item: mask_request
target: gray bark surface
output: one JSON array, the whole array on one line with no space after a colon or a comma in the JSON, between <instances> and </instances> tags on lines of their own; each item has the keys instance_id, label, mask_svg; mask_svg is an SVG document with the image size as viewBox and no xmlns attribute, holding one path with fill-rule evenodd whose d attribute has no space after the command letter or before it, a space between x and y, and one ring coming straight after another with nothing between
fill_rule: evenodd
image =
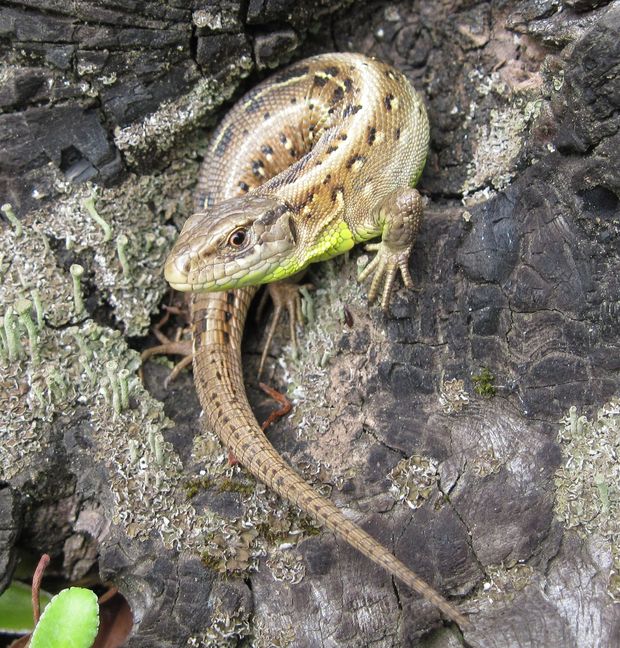
<instances>
[{"instance_id":1,"label":"gray bark surface","mask_svg":"<svg viewBox=\"0 0 620 648\"><path fill-rule=\"evenodd\" d=\"M0 359L0 588L10 583L19 550L53 555L52 572L72 581L95 569L126 596L135 616L129 646L283 646L333 648L361 646L610 647L620 643L620 474L618 468L620 353L620 5L616 2L573 0L535 2L370 2L264 0L203 2L17 0L0 3L0 203L11 203L26 232L19 237L2 221L2 316L35 285L47 301L39 359ZM130 401L120 412L113 409L113 375L121 366L136 374L136 353L165 292L160 265L191 204L191 190L210 127L240 93L287 60L330 50L365 52L402 68L425 97L431 123L431 151L419 188L430 201L411 265L417 291L399 291L387 318L368 306L355 281L357 254L313 270L315 316L300 335L300 358L291 358L282 327L268 377L271 384L289 389L296 402L294 414L269 429L270 438L286 459L406 563L460 605L477 627L465 636L443 623L431 606L248 478L241 467L227 468L225 453L201 426L190 372L165 389L168 367L148 363L144 389L130 377ZM250 394L260 421L273 408L254 385L264 325L249 322L245 357ZM79 206L89 191L114 231L108 242ZM69 265L83 265L85 313L74 314ZM128 233L131 276L121 270L114 235ZM78 363L85 345L92 347L91 373ZM42 262L30 276L26 251ZM52 372L60 366L64 384Z\"/></svg>"}]
</instances>

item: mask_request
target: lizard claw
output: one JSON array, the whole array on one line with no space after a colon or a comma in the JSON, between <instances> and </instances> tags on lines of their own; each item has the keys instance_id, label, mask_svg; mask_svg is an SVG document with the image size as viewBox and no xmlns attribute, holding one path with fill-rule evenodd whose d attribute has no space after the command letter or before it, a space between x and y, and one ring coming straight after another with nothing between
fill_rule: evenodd
<instances>
[{"instance_id":1,"label":"lizard claw","mask_svg":"<svg viewBox=\"0 0 620 648\"><path fill-rule=\"evenodd\" d=\"M408 266L409 257L411 252L411 247L401 251L396 252L391 249L383 242L366 245L367 251L375 251L376 255L358 276L358 281L365 282L372 274L372 278L368 294L369 303L373 303L379 294L381 285L383 285L381 300L381 308L387 312L396 275L399 270L406 288L412 288L414 284Z\"/></svg>"}]
</instances>

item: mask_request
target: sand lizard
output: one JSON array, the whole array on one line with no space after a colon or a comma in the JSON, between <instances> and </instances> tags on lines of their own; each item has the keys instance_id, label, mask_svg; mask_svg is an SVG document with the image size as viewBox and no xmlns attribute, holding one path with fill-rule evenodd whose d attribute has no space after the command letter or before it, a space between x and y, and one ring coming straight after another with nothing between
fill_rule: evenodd
<instances>
[{"instance_id":1,"label":"sand lizard","mask_svg":"<svg viewBox=\"0 0 620 648\"><path fill-rule=\"evenodd\" d=\"M422 199L413 187L422 173L428 150L429 129L425 106L404 75L388 65L358 54L326 54L303 60L275 74L245 95L230 111L213 135L198 183L194 214L186 223L166 264L165 276L174 289L192 292L193 365L196 388L208 423L244 467L260 480L421 594L462 627L472 627L462 614L389 552L304 481L275 451L257 424L246 397L241 368L241 341L246 315L257 285L293 276L309 264L341 254L359 242L381 236L381 242L371 247L378 252L359 278L372 278L368 297L372 301L381 293L382 308L387 308L396 275L399 271L406 286L413 285L407 265L422 214Z\"/></svg>"}]
</instances>

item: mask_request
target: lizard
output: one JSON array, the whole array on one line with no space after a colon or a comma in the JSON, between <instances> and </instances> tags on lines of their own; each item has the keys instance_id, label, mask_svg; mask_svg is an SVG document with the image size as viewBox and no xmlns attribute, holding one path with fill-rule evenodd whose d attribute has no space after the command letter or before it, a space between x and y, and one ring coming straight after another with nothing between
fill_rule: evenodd
<instances>
[{"instance_id":1,"label":"lizard","mask_svg":"<svg viewBox=\"0 0 620 648\"><path fill-rule=\"evenodd\" d=\"M315 56L289 66L256 86L236 103L213 134L198 178L193 215L187 220L165 265L165 278L174 289L190 292L194 380L205 418L225 446L251 474L423 596L463 629L473 628L470 622L449 602L328 500L317 493L275 450L255 420L245 392L242 373L241 344L247 311L260 283L275 286L303 271L308 265L348 251L355 244L381 236L381 241L368 247L377 254L361 273L360 280L372 278L368 294L371 302L381 294L381 306L386 310L398 271L406 287L413 285L407 264L422 216L422 197L414 187L423 169L428 152L429 126L424 104L403 73L390 66L360 54L336 53ZM289 306L296 300L295 290L285 284ZM297 309L288 307L292 317Z\"/></svg>"}]
</instances>

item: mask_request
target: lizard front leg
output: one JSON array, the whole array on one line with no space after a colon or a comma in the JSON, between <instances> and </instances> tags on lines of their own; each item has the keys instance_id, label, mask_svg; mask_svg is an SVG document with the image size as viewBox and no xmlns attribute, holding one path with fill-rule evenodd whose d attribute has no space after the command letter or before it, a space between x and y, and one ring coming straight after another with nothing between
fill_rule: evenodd
<instances>
[{"instance_id":1,"label":"lizard front leg","mask_svg":"<svg viewBox=\"0 0 620 648\"><path fill-rule=\"evenodd\" d=\"M376 231L381 234L381 242L369 245L365 248L370 251L376 251L376 255L360 274L358 279L361 283L372 276L368 296L370 303L374 302L381 290L381 308L387 311L396 274L400 270L405 287L411 288L413 283L408 266L409 259L421 222L423 210L423 203L421 195L415 188L401 188L393 191L383 200L371 216L370 231Z\"/></svg>"}]
</instances>

